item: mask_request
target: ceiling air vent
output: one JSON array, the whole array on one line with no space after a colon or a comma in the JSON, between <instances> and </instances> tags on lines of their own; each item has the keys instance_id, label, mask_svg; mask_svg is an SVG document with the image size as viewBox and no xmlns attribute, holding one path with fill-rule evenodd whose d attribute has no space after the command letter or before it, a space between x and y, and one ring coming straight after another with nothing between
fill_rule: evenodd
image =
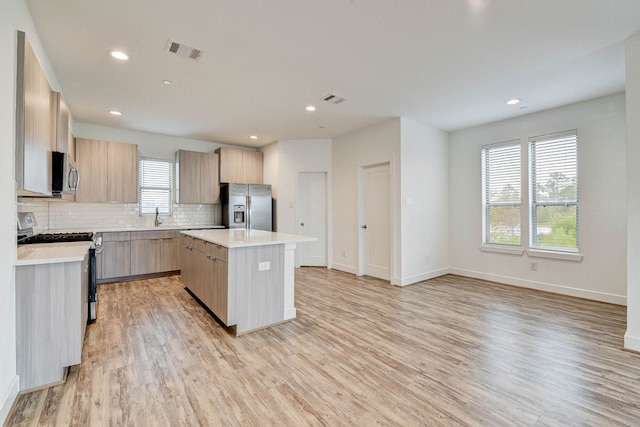
<instances>
[{"instance_id":1,"label":"ceiling air vent","mask_svg":"<svg viewBox=\"0 0 640 427\"><path fill-rule=\"evenodd\" d=\"M345 98L340 97L332 94L329 94L322 98L322 99L327 102L329 102L335 104L339 104L345 101Z\"/></svg>"},{"instance_id":2,"label":"ceiling air vent","mask_svg":"<svg viewBox=\"0 0 640 427\"><path fill-rule=\"evenodd\" d=\"M173 53L185 58L189 58L197 61L202 56L204 52L200 49L181 43L171 40L169 40L166 51Z\"/></svg>"}]
</instances>

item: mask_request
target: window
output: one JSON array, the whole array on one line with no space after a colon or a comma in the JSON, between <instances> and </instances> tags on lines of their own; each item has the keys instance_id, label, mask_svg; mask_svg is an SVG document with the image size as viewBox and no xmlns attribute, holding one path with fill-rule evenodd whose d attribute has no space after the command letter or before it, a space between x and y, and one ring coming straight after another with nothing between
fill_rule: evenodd
<instances>
[{"instance_id":1,"label":"window","mask_svg":"<svg viewBox=\"0 0 640 427\"><path fill-rule=\"evenodd\" d=\"M493 244L520 246L521 242L521 146L518 140L505 143L487 146L482 149L483 197L483 244Z\"/></svg>"},{"instance_id":2,"label":"window","mask_svg":"<svg viewBox=\"0 0 640 427\"><path fill-rule=\"evenodd\" d=\"M172 161L141 158L139 161L139 199L140 215L148 215L155 214L157 207L159 214L170 215L172 211Z\"/></svg>"},{"instance_id":3,"label":"window","mask_svg":"<svg viewBox=\"0 0 640 427\"><path fill-rule=\"evenodd\" d=\"M548 136L532 138L529 141L530 197L530 247L536 249L567 251L578 252L578 184L577 161L577 131L572 131Z\"/></svg>"}]
</instances>

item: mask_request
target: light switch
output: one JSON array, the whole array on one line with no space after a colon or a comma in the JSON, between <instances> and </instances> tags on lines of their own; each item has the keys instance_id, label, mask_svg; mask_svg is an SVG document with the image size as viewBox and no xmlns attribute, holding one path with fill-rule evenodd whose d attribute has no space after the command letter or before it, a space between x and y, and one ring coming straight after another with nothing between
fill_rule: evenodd
<instances>
[{"instance_id":1,"label":"light switch","mask_svg":"<svg viewBox=\"0 0 640 427\"><path fill-rule=\"evenodd\" d=\"M405 205L408 206L412 206L413 204L413 199L410 197L406 197L405 200Z\"/></svg>"},{"instance_id":2,"label":"light switch","mask_svg":"<svg viewBox=\"0 0 640 427\"><path fill-rule=\"evenodd\" d=\"M270 270L270 262L268 261L266 262L260 262L258 266L258 270L261 271L265 271Z\"/></svg>"}]
</instances>

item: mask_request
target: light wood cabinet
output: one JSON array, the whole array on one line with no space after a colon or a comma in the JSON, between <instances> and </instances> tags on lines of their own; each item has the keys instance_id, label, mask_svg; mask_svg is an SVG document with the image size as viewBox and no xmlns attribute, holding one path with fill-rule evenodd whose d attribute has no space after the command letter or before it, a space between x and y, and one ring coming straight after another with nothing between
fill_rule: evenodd
<instances>
[{"instance_id":1,"label":"light wood cabinet","mask_svg":"<svg viewBox=\"0 0 640 427\"><path fill-rule=\"evenodd\" d=\"M136 203L138 190L138 150L137 145L112 142L108 142L107 165L108 190L107 199L108 202L128 203Z\"/></svg>"},{"instance_id":2,"label":"light wood cabinet","mask_svg":"<svg viewBox=\"0 0 640 427\"><path fill-rule=\"evenodd\" d=\"M103 241L102 246L102 253L96 254L97 274L97 279L100 280L122 277L126 277L131 275L131 255L130 232L111 232L109 233L102 233L102 237Z\"/></svg>"},{"instance_id":3,"label":"light wood cabinet","mask_svg":"<svg viewBox=\"0 0 640 427\"><path fill-rule=\"evenodd\" d=\"M263 184L263 153L257 151L245 150L221 147L216 150L219 156L219 183Z\"/></svg>"},{"instance_id":4,"label":"light wood cabinet","mask_svg":"<svg viewBox=\"0 0 640 427\"><path fill-rule=\"evenodd\" d=\"M40 264L16 267L16 369L20 379L20 390L24 391L46 385L63 382L64 378L64 368L81 363L82 350L88 315L88 302L89 258L88 253L82 261L62 263Z\"/></svg>"},{"instance_id":5,"label":"light wood cabinet","mask_svg":"<svg viewBox=\"0 0 640 427\"><path fill-rule=\"evenodd\" d=\"M76 192L76 202L87 203L106 202L108 199L108 165L107 161L108 151L108 142L95 140L83 139L78 138L76 141L76 164L80 174L81 181Z\"/></svg>"},{"instance_id":6,"label":"light wood cabinet","mask_svg":"<svg viewBox=\"0 0 640 427\"><path fill-rule=\"evenodd\" d=\"M51 97L53 119L52 117L52 132L54 136L52 150L72 155L75 153L70 153L69 146L69 135L70 131L69 126L69 110L60 93L53 91Z\"/></svg>"},{"instance_id":7,"label":"light wood cabinet","mask_svg":"<svg viewBox=\"0 0 640 427\"><path fill-rule=\"evenodd\" d=\"M263 184L263 152L242 150L243 158L242 179L242 183L251 184Z\"/></svg>"},{"instance_id":8,"label":"light wood cabinet","mask_svg":"<svg viewBox=\"0 0 640 427\"><path fill-rule=\"evenodd\" d=\"M214 153L208 153L179 150L176 154L176 168L177 172L176 189L176 203L193 204L214 204L219 202L218 159L218 155Z\"/></svg>"},{"instance_id":9,"label":"light wood cabinet","mask_svg":"<svg viewBox=\"0 0 640 427\"><path fill-rule=\"evenodd\" d=\"M77 138L75 146L77 167L80 173L81 181L76 194L76 201L86 203L114 202L119 203L137 203L138 170L137 145Z\"/></svg>"},{"instance_id":10,"label":"light wood cabinet","mask_svg":"<svg viewBox=\"0 0 640 427\"><path fill-rule=\"evenodd\" d=\"M24 32L17 31L17 40L16 118L15 175L18 195L51 195L51 163L50 159L53 139L52 130L52 93L46 77Z\"/></svg>"},{"instance_id":11,"label":"light wood cabinet","mask_svg":"<svg viewBox=\"0 0 640 427\"><path fill-rule=\"evenodd\" d=\"M160 273L180 270L179 254L178 250L179 246L179 232L175 231L142 231L140 232L131 232L131 276L138 275Z\"/></svg>"}]
</instances>

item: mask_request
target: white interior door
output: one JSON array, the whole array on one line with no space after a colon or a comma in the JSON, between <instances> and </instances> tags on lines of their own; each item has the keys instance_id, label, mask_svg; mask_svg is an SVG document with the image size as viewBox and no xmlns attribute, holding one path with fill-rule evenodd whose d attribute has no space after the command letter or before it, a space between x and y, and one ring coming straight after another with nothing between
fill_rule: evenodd
<instances>
[{"instance_id":1,"label":"white interior door","mask_svg":"<svg viewBox=\"0 0 640 427\"><path fill-rule=\"evenodd\" d=\"M366 167L362 170L361 214L362 219L361 228L361 241L363 246L361 249L363 265L362 272L366 275L386 280L390 280L390 181L389 164Z\"/></svg>"},{"instance_id":2,"label":"white interior door","mask_svg":"<svg viewBox=\"0 0 640 427\"><path fill-rule=\"evenodd\" d=\"M300 243L297 248L299 265L304 266L327 266L327 240L326 236L327 222L327 176L325 172L300 172L298 182L298 191L297 230L298 234L317 238L317 241Z\"/></svg>"}]
</instances>

